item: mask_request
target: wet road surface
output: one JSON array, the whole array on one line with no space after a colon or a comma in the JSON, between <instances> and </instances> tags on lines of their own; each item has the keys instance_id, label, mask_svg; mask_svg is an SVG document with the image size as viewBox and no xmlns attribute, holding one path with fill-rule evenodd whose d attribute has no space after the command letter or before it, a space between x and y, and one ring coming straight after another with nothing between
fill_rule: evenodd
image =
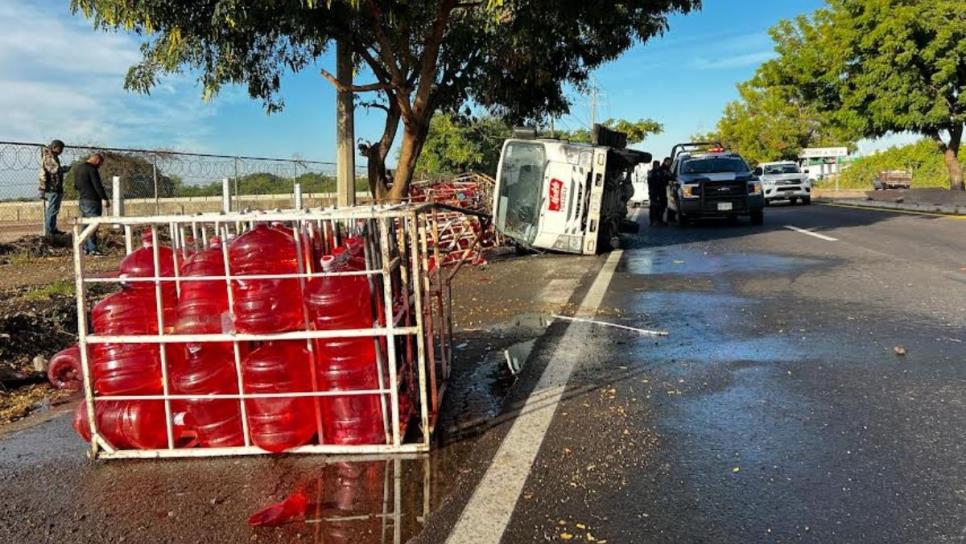
<instances>
[{"instance_id":1,"label":"wet road surface","mask_svg":"<svg viewBox=\"0 0 966 544\"><path fill-rule=\"evenodd\" d=\"M358 460L293 457L87 463L65 416L0 439L0 536L1 542L445 542L467 511L480 505L471 498L498 466L492 462L518 422L549 409L547 432L534 437L536 458L520 472L519 493L489 507L506 512L506 524L495 517L467 541L502 542L956 542L966 539L966 252L966 221L813 206L768 208L765 227L717 224L647 229L630 238L595 306L597 319L671 333L666 339L559 319L548 326L535 314L465 332L462 357L442 419L441 446L428 457ZM609 256L592 259L555 257L539 265L527 289L572 309L589 298ZM274 528L251 528L244 522L253 512L300 492L307 498L306 520ZM537 338L518 378L507 376L502 349ZM556 402L540 379L565 357L574 366ZM788 229L787 224L832 238L833 242ZM488 487L514 487L508 479Z\"/></svg>"},{"instance_id":2,"label":"wet road surface","mask_svg":"<svg viewBox=\"0 0 966 544\"><path fill-rule=\"evenodd\" d=\"M764 228L708 224L687 228L644 229L625 252L601 305L601 318L628 326L669 330L667 339L642 336L620 330L573 323L593 329L570 379L505 529L495 525L482 541L525 542L551 541L666 542L956 542L966 540L966 269L966 221L814 206L769 208ZM460 515L460 506L443 507L419 541L442 542ZM830 241L785 228L788 224L835 239ZM530 361L539 373L549 349ZM475 506L468 491L454 501Z\"/></svg>"}]
</instances>

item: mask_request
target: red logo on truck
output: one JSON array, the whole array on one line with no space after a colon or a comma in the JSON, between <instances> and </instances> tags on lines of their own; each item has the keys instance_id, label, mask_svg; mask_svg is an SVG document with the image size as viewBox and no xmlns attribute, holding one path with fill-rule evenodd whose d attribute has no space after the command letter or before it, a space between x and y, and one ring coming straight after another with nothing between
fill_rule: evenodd
<instances>
[{"instance_id":1,"label":"red logo on truck","mask_svg":"<svg viewBox=\"0 0 966 544\"><path fill-rule=\"evenodd\" d=\"M561 207L563 187L563 181L556 179L551 179L549 191L549 202L548 211L560 211Z\"/></svg>"}]
</instances>

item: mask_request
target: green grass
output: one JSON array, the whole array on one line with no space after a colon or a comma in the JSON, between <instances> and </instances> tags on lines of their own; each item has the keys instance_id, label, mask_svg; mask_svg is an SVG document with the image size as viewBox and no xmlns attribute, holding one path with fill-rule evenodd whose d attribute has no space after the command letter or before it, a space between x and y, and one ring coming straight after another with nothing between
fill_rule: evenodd
<instances>
[{"instance_id":1,"label":"green grass","mask_svg":"<svg viewBox=\"0 0 966 544\"><path fill-rule=\"evenodd\" d=\"M34 261L34 258L28 252L24 251L20 251L10 255L7 259L7 263L11 265L18 266L22 266L27 265Z\"/></svg>"},{"instance_id":2,"label":"green grass","mask_svg":"<svg viewBox=\"0 0 966 544\"><path fill-rule=\"evenodd\" d=\"M56 296L73 296L75 292L75 285L73 280L57 280L47 285L29 290L22 295L22 299L33 302L49 300Z\"/></svg>"},{"instance_id":3,"label":"green grass","mask_svg":"<svg viewBox=\"0 0 966 544\"><path fill-rule=\"evenodd\" d=\"M871 190L873 180L878 172L890 170L906 170L911 172L913 176L911 188L949 188L949 175L941 153L935 143L928 140L922 140L916 143L898 147L893 147L876 154L859 158L840 174L838 182L839 189L854 189ZM815 186L822 187L835 187L835 180L827 180Z\"/></svg>"}]
</instances>

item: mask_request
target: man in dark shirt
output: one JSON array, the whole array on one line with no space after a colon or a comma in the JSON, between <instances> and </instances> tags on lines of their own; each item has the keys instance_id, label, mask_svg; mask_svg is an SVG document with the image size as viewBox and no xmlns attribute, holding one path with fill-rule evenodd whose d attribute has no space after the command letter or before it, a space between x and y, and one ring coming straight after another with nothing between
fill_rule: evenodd
<instances>
[{"instance_id":1,"label":"man in dark shirt","mask_svg":"<svg viewBox=\"0 0 966 544\"><path fill-rule=\"evenodd\" d=\"M75 167L74 180L78 193L78 204L82 217L96 217L101 216L103 211L102 200L109 209L111 204L100 179L99 168L103 162L103 156L98 153L94 153L82 164ZM83 248L86 255L98 256L102 255L97 249L97 235L96 230L85 240Z\"/></svg>"}]
</instances>

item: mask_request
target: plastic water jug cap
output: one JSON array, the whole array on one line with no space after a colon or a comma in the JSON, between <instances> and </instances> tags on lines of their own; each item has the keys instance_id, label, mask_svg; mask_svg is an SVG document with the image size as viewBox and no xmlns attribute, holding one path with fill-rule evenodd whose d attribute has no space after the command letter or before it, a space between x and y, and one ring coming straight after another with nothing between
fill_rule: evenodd
<instances>
[{"instance_id":1,"label":"plastic water jug cap","mask_svg":"<svg viewBox=\"0 0 966 544\"><path fill-rule=\"evenodd\" d=\"M330 272L334 270L335 266L335 257L331 255L326 255L321 258L320 263L324 272Z\"/></svg>"}]
</instances>

